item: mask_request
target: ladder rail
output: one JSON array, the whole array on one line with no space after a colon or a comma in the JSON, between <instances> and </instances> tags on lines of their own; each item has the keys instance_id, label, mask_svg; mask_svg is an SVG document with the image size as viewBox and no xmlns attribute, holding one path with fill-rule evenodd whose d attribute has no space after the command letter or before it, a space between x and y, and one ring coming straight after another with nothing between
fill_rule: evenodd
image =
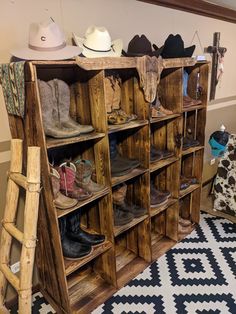
<instances>
[{"instance_id":1,"label":"ladder rail","mask_svg":"<svg viewBox=\"0 0 236 314\"><path fill-rule=\"evenodd\" d=\"M31 295L32 291L32 280L35 252L38 215L40 188L40 147L28 147L27 177L21 174L23 153L22 150L22 140L16 139L12 141L11 149L12 155L7 191L6 203L4 216L2 224L3 225L1 238L0 267L0 311L7 310L4 305L5 293L6 293L7 281L14 287L18 294L19 314L30 314L32 305ZM10 257L10 252L13 238L17 239L22 245L20 261L20 272L19 277L13 274L9 267ZM24 215L24 232L20 231L15 224L19 194L19 187L25 188L26 192Z\"/></svg>"}]
</instances>

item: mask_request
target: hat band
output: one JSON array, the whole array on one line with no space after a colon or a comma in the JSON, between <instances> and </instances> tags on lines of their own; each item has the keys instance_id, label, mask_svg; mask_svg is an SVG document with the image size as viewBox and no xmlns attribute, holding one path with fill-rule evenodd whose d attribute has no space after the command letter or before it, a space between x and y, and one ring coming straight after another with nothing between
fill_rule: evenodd
<instances>
[{"instance_id":1,"label":"hat band","mask_svg":"<svg viewBox=\"0 0 236 314\"><path fill-rule=\"evenodd\" d=\"M55 47L42 47L34 46L30 44L27 46L31 49L38 51L44 51L46 52L59 50L65 47L66 46L66 42L63 42L62 44Z\"/></svg>"},{"instance_id":2,"label":"hat band","mask_svg":"<svg viewBox=\"0 0 236 314\"><path fill-rule=\"evenodd\" d=\"M84 47L89 50L96 52L110 52L111 50L112 49L106 50L98 50L90 48L87 46L83 44ZM113 50L114 50L114 49L113 48Z\"/></svg>"}]
</instances>

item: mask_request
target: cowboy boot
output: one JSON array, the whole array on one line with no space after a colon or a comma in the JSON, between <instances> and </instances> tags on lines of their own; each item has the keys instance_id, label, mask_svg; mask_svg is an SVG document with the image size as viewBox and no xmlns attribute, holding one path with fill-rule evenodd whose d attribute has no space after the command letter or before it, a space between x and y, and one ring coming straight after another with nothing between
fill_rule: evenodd
<instances>
[{"instance_id":1,"label":"cowboy boot","mask_svg":"<svg viewBox=\"0 0 236 314\"><path fill-rule=\"evenodd\" d=\"M92 248L91 245L77 242L73 241L67 237L67 224L66 217L62 217L58 220L59 224L60 234L61 238L61 242L63 254L64 257L68 259L77 259L82 258L86 256L92 252Z\"/></svg>"},{"instance_id":2,"label":"cowboy boot","mask_svg":"<svg viewBox=\"0 0 236 314\"><path fill-rule=\"evenodd\" d=\"M76 172L76 168L74 164L70 162L64 162L59 166L58 171L60 175L60 188L61 192L65 195L76 199L80 201L87 199L92 195L92 193L82 188L77 186L75 182Z\"/></svg>"},{"instance_id":3,"label":"cowboy boot","mask_svg":"<svg viewBox=\"0 0 236 314\"><path fill-rule=\"evenodd\" d=\"M124 183L114 189L112 195L113 200L113 204L117 210L129 213L131 213L135 219L142 216L147 213L147 209L143 208L136 204L128 203L127 198L126 200L127 189L127 185Z\"/></svg>"},{"instance_id":4,"label":"cowboy boot","mask_svg":"<svg viewBox=\"0 0 236 314\"><path fill-rule=\"evenodd\" d=\"M104 189L104 185L100 185L100 184L94 182L91 178L93 170L92 163L88 160L81 160L79 159L75 161L76 171L76 184L80 187L85 189L93 193L94 192L98 192Z\"/></svg>"},{"instance_id":5,"label":"cowboy boot","mask_svg":"<svg viewBox=\"0 0 236 314\"><path fill-rule=\"evenodd\" d=\"M50 86L47 82L40 80L38 80L38 85L41 105L42 113L42 119L44 131L46 135L56 138L64 138L73 137L79 135L79 133L72 128L66 128L61 126L56 123L54 116L57 109L54 105L52 91Z\"/></svg>"},{"instance_id":6,"label":"cowboy boot","mask_svg":"<svg viewBox=\"0 0 236 314\"><path fill-rule=\"evenodd\" d=\"M57 170L56 169L51 167L51 179L53 191L54 199L54 203L57 208L61 209L65 209L73 207L76 205L77 205L78 201L76 199L70 198L64 195L60 192L60 176Z\"/></svg>"},{"instance_id":7,"label":"cowboy boot","mask_svg":"<svg viewBox=\"0 0 236 314\"><path fill-rule=\"evenodd\" d=\"M114 176L121 176L126 174L133 170L133 169L138 167L140 164L139 160L125 158L120 155L117 149L117 139L116 134L111 134L109 137L110 160L111 162L111 175Z\"/></svg>"},{"instance_id":8,"label":"cowboy boot","mask_svg":"<svg viewBox=\"0 0 236 314\"><path fill-rule=\"evenodd\" d=\"M63 81L58 79L54 79L50 81L47 83L51 86L53 93L53 100L55 104L57 104L58 109L58 113L55 117L56 120L63 126L61 127L71 128L78 132L79 134L83 134L92 132L95 129L90 125L83 125L79 124L71 118L69 114L70 106L70 91L69 86Z\"/></svg>"},{"instance_id":9,"label":"cowboy boot","mask_svg":"<svg viewBox=\"0 0 236 314\"><path fill-rule=\"evenodd\" d=\"M89 233L84 230L80 227L80 214L77 210L77 212L72 212L71 214L67 215L67 234L68 238L74 241L89 245L95 246L100 244L104 242L105 240L105 236L101 234L95 234Z\"/></svg>"}]
</instances>

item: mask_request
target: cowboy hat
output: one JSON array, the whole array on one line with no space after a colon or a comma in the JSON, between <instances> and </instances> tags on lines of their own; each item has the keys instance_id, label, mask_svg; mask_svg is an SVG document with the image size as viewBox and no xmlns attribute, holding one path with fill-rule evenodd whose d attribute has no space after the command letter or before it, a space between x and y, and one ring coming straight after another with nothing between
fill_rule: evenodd
<instances>
[{"instance_id":1,"label":"cowboy hat","mask_svg":"<svg viewBox=\"0 0 236 314\"><path fill-rule=\"evenodd\" d=\"M125 56L130 57L147 55L151 56L155 56L157 57L161 54L163 47L159 48L157 48L154 52L152 49L151 43L143 33L141 36L137 35L134 36L129 43L128 46L127 52L126 53L123 49L121 53Z\"/></svg>"},{"instance_id":2,"label":"cowboy hat","mask_svg":"<svg viewBox=\"0 0 236 314\"><path fill-rule=\"evenodd\" d=\"M192 55L195 49L195 45L189 46L191 47L184 48L184 44L183 40L179 34L176 35L170 34L166 40L165 41L163 49L161 55L164 58L175 58L188 57L192 57ZM156 45L154 44L153 46L155 50L156 49Z\"/></svg>"},{"instance_id":3,"label":"cowboy hat","mask_svg":"<svg viewBox=\"0 0 236 314\"><path fill-rule=\"evenodd\" d=\"M29 40L28 47L20 49L10 51L12 55L18 58L28 60L61 60L73 58L81 53L81 49L78 47L66 45L65 37L59 27L53 20L42 23L34 23L30 25L29 30Z\"/></svg>"},{"instance_id":4,"label":"cowboy hat","mask_svg":"<svg viewBox=\"0 0 236 314\"><path fill-rule=\"evenodd\" d=\"M119 39L112 41L110 36L106 28L104 27L90 26L87 30L83 39L79 37L73 33L72 34L74 40L76 45L82 48L82 54L86 57L90 58L101 57L117 57L121 56L122 46L123 48L123 43L121 39Z\"/></svg>"}]
</instances>

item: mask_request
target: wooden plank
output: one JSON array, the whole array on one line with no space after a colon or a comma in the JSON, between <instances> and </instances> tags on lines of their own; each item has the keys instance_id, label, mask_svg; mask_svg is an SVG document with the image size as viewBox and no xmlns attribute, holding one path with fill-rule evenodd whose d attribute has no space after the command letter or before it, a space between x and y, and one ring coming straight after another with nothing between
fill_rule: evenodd
<instances>
[{"instance_id":1,"label":"wooden plank","mask_svg":"<svg viewBox=\"0 0 236 314\"><path fill-rule=\"evenodd\" d=\"M115 226L114 229L114 235L115 237L121 234L126 231L135 226L144 220L148 217L148 215L144 215L142 216L137 218L133 218L133 220L129 223L125 225L119 226Z\"/></svg>"},{"instance_id":2,"label":"wooden plank","mask_svg":"<svg viewBox=\"0 0 236 314\"><path fill-rule=\"evenodd\" d=\"M182 110L183 114L185 112L190 112L195 110L199 110L205 108L205 105L200 104L200 105L185 107L183 107Z\"/></svg>"},{"instance_id":3,"label":"wooden plank","mask_svg":"<svg viewBox=\"0 0 236 314\"><path fill-rule=\"evenodd\" d=\"M172 157L164 159L163 159L159 161L150 163L150 172L153 172L157 170L170 165L175 162L179 160L179 158L177 157Z\"/></svg>"},{"instance_id":4,"label":"wooden plank","mask_svg":"<svg viewBox=\"0 0 236 314\"><path fill-rule=\"evenodd\" d=\"M146 120L136 120L120 125L109 125L109 126L108 130L109 134L119 131L122 131L130 129L139 128L145 125L148 125L148 121Z\"/></svg>"},{"instance_id":5,"label":"wooden plank","mask_svg":"<svg viewBox=\"0 0 236 314\"><path fill-rule=\"evenodd\" d=\"M134 178L143 174L148 171L146 170L148 169L144 169L139 167L140 168L136 168L131 171L127 174L119 177L112 177L112 187L113 187L121 183Z\"/></svg>"},{"instance_id":6,"label":"wooden plank","mask_svg":"<svg viewBox=\"0 0 236 314\"><path fill-rule=\"evenodd\" d=\"M200 187L200 185L198 184L193 184L195 185L190 185L187 189L180 191L179 196L179 198L182 198L192 192Z\"/></svg>"},{"instance_id":7,"label":"wooden plank","mask_svg":"<svg viewBox=\"0 0 236 314\"><path fill-rule=\"evenodd\" d=\"M79 201L77 205L68 209L62 210L64 209L58 209L57 207L57 217L59 218L64 216L78 209L83 207L100 198L108 194L110 191L109 187L104 187L104 189L98 192L94 192L91 197L85 200L81 201Z\"/></svg>"},{"instance_id":8,"label":"wooden plank","mask_svg":"<svg viewBox=\"0 0 236 314\"><path fill-rule=\"evenodd\" d=\"M101 133L93 132L91 133L82 135L82 134L79 136L66 139L60 139L50 138L48 137L46 138L47 144L46 144L48 149L53 148L60 147L72 144L83 142L87 142L87 141L99 139L104 137L105 135L105 133Z\"/></svg>"},{"instance_id":9,"label":"wooden plank","mask_svg":"<svg viewBox=\"0 0 236 314\"><path fill-rule=\"evenodd\" d=\"M204 146L194 146L196 147L191 147L185 150L182 150L182 151L181 155L183 156L194 153L195 152L199 150L203 150L204 148Z\"/></svg>"},{"instance_id":10,"label":"wooden plank","mask_svg":"<svg viewBox=\"0 0 236 314\"><path fill-rule=\"evenodd\" d=\"M179 207L177 202L171 206L167 208L166 213L166 236L171 239L175 241L179 240L178 239L178 231L179 213Z\"/></svg>"},{"instance_id":11,"label":"wooden plank","mask_svg":"<svg viewBox=\"0 0 236 314\"><path fill-rule=\"evenodd\" d=\"M76 270L87 264L89 262L105 252L111 248L112 246L111 242L107 241L106 241L101 244L102 245L95 246L93 247L93 251L87 256L81 259L73 260L64 259L66 275L67 276L74 272Z\"/></svg>"},{"instance_id":12,"label":"wooden plank","mask_svg":"<svg viewBox=\"0 0 236 314\"><path fill-rule=\"evenodd\" d=\"M173 119L177 117L180 117L180 114L178 113L173 113L175 114L171 114L158 118L150 118L150 122L151 124L153 123L157 123L159 122Z\"/></svg>"},{"instance_id":13,"label":"wooden plank","mask_svg":"<svg viewBox=\"0 0 236 314\"><path fill-rule=\"evenodd\" d=\"M176 241L170 239L166 237L164 237L159 240L160 241L154 242L156 243L152 245L152 260L154 261L161 257L163 255L167 252L175 245L176 245Z\"/></svg>"},{"instance_id":14,"label":"wooden plank","mask_svg":"<svg viewBox=\"0 0 236 314\"><path fill-rule=\"evenodd\" d=\"M167 202L163 205L154 207L151 207L150 212L151 217L153 217L166 210L167 208L171 206L177 202L177 199L170 197Z\"/></svg>"}]
</instances>

